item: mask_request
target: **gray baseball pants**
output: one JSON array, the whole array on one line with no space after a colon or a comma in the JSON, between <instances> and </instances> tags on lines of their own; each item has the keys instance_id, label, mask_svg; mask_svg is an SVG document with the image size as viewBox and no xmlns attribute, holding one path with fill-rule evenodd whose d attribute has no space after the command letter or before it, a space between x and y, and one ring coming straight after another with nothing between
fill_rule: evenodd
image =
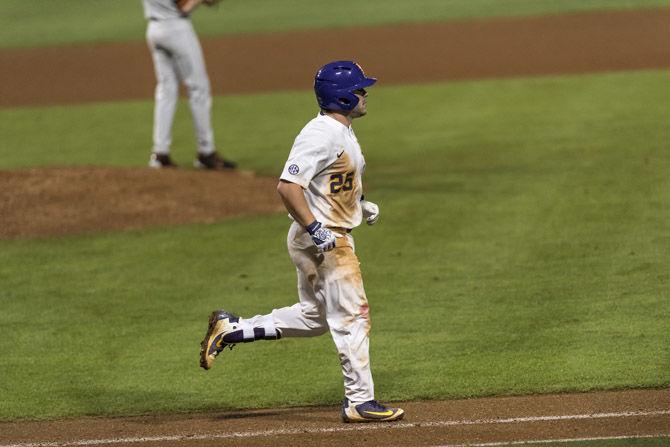
<instances>
[{"instance_id":1,"label":"gray baseball pants","mask_svg":"<svg viewBox=\"0 0 670 447\"><path fill-rule=\"evenodd\" d=\"M165 154L169 153L172 137L172 127L179 94L180 81L185 85L187 92L196 135L198 152L208 155L214 151L214 140L211 122L211 101L210 83L206 70L202 49L190 20L186 18L149 21L146 37L153 58L156 80L153 137L153 152Z\"/></svg>"}]
</instances>

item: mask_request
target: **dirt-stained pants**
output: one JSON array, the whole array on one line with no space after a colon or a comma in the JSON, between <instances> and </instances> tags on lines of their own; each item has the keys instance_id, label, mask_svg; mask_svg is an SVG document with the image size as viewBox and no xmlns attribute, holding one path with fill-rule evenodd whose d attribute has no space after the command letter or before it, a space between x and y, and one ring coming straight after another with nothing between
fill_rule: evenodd
<instances>
[{"instance_id":1,"label":"dirt-stained pants","mask_svg":"<svg viewBox=\"0 0 670 447\"><path fill-rule=\"evenodd\" d=\"M369 332L371 327L368 303L363 286L358 258L355 254L353 237L349 234L342 234L335 249L322 254L317 252L309 234L298 223L293 223L288 233L287 242L289 254L297 269L299 302L291 306L273 310L269 315L257 316L247 320L255 327L266 327L272 323L280 331L283 337L309 337L321 335L329 330L337 348L344 377L345 396L352 402L358 403L374 399L374 386L370 368L369 349Z\"/></svg>"}]
</instances>

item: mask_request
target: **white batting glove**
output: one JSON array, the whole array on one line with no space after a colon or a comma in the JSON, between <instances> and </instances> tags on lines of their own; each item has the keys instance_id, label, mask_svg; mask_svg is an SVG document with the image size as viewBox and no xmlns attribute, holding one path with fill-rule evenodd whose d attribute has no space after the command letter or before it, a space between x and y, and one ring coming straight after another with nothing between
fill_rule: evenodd
<instances>
[{"instance_id":1,"label":"white batting glove","mask_svg":"<svg viewBox=\"0 0 670 447\"><path fill-rule=\"evenodd\" d=\"M332 231L322 226L322 224L316 220L306 227L306 229L311 236L313 242L317 248L318 252L322 253L334 249L336 244L336 237Z\"/></svg>"},{"instance_id":2,"label":"white batting glove","mask_svg":"<svg viewBox=\"0 0 670 447\"><path fill-rule=\"evenodd\" d=\"M361 200L361 205L362 209L363 217L368 225L374 225L379 218L380 213L378 204L364 200Z\"/></svg>"}]
</instances>

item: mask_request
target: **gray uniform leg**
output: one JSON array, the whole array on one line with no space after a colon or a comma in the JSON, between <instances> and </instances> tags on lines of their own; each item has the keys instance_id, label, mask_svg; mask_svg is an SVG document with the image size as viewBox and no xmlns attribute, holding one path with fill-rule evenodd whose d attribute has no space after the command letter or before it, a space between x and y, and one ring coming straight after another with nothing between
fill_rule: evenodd
<instances>
[{"instance_id":1,"label":"gray uniform leg","mask_svg":"<svg viewBox=\"0 0 670 447\"><path fill-rule=\"evenodd\" d=\"M153 58L157 82L155 98L154 123L154 144L153 151L159 153L169 153L171 141L171 132L179 91L179 81L183 82L186 87L197 140L198 153L209 154L214 151L214 141L211 123L211 92L201 47L190 21L186 19L150 21L147 31L147 39Z\"/></svg>"}]
</instances>

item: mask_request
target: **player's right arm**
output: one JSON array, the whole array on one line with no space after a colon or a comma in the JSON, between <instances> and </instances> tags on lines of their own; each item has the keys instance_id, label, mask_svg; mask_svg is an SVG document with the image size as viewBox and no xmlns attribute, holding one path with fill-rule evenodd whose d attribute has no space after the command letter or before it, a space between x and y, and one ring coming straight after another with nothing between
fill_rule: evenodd
<instances>
[{"instance_id":1,"label":"player's right arm","mask_svg":"<svg viewBox=\"0 0 670 447\"><path fill-rule=\"evenodd\" d=\"M278 185L277 190L287 210L295 220L304 227L306 227L316 220L313 214L310 210L304 195L302 186L285 180L280 180Z\"/></svg>"},{"instance_id":2,"label":"player's right arm","mask_svg":"<svg viewBox=\"0 0 670 447\"><path fill-rule=\"evenodd\" d=\"M321 222L318 222L311 211L305 198L302 186L285 180L280 180L277 190L287 210L295 220L297 222L304 227L311 236L313 242L319 252L323 252L331 250L335 248L336 238L334 234L328 229L322 226Z\"/></svg>"},{"instance_id":3,"label":"player's right arm","mask_svg":"<svg viewBox=\"0 0 670 447\"><path fill-rule=\"evenodd\" d=\"M217 4L221 0L175 0L176 4L178 8L183 14L188 15L194 11L201 3L207 6L213 6Z\"/></svg>"}]
</instances>

